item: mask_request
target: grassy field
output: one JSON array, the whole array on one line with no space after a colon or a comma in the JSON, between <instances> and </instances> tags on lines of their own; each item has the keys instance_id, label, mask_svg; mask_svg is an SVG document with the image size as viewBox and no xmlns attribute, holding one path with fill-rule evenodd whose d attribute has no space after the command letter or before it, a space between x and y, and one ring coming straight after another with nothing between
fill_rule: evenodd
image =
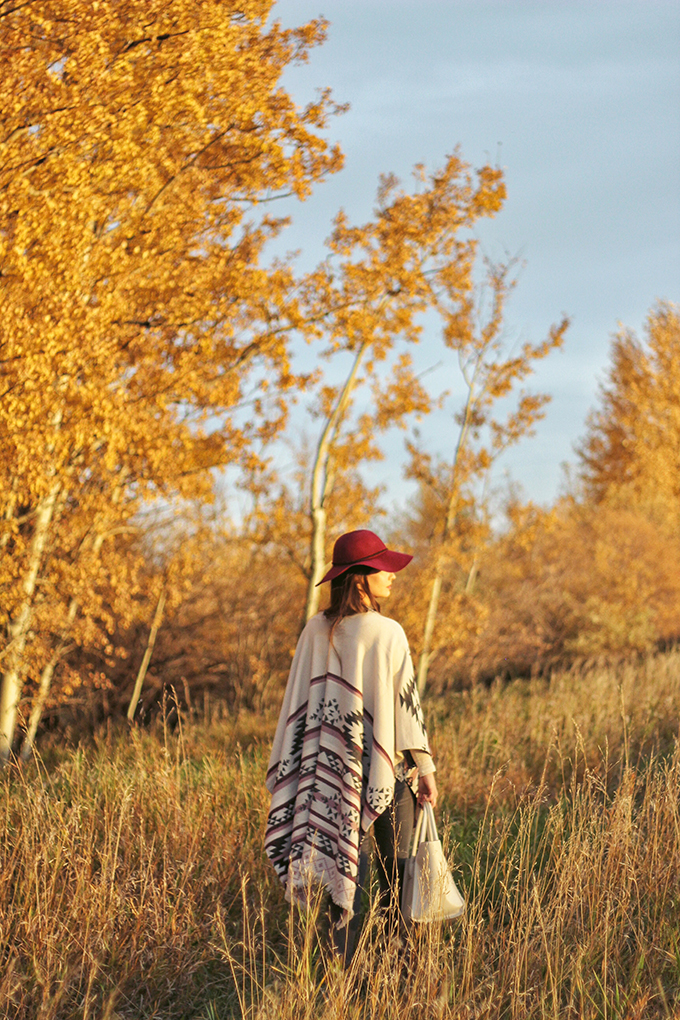
<instances>
[{"instance_id":1,"label":"grassy field","mask_svg":"<svg viewBox=\"0 0 680 1020\"><path fill-rule=\"evenodd\" d=\"M428 705L428 720L439 767L440 831L470 907L460 924L415 932L407 970L380 937L378 918L369 923L355 971L344 976L318 946L314 916L292 916L261 848L268 798L262 784L273 722L252 717L216 722L185 719L179 732L109 732L78 748L43 747L44 758L22 771L7 769L0 781L0 1017L18 1020L109 1018L213 1020L243 1016L254 1020L488 1018L659 1018L680 1016L680 751L676 740L680 718L680 653L674 652L635 664L477 690Z\"/></svg>"}]
</instances>

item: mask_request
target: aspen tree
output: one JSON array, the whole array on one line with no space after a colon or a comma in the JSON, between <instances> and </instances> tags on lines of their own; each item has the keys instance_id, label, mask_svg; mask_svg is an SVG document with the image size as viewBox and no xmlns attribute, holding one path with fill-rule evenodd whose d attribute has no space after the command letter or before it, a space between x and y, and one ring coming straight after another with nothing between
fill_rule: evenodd
<instances>
[{"instance_id":1,"label":"aspen tree","mask_svg":"<svg viewBox=\"0 0 680 1020\"><path fill-rule=\"evenodd\" d=\"M113 650L111 636L114 630L129 627L143 611L148 594L148 581L141 587L141 575L144 562L139 545L130 544L129 539L140 532L139 524L131 522L103 530L105 524L101 511L83 501L81 491L81 506L61 510L61 518L53 528L50 553L41 570L40 589L33 607L31 629L37 635L24 654L24 672L29 680L34 679L22 699L34 688L26 731L21 747L21 759L26 762L31 756L36 736L45 708L69 699L77 685L84 694L96 679L95 686L102 686L103 676L90 670L76 672L71 668L58 670L70 658L88 656L110 660ZM119 500L120 492L113 491L110 516L131 514L132 506L122 507ZM55 673L59 681L55 686Z\"/></svg>"},{"instance_id":2,"label":"aspen tree","mask_svg":"<svg viewBox=\"0 0 680 1020\"><path fill-rule=\"evenodd\" d=\"M318 583L325 570L327 507L336 472L378 456L374 435L393 424L403 425L407 415L428 413L432 402L413 373L408 352L399 355L393 374L385 375L384 362L397 347L420 340L423 313L439 306L438 292L445 287L449 301L464 305L473 286L472 273L474 245L468 232L479 218L496 214L506 194L501 172L487 165L474 174L457 152L448 158L444 168L428 177L422 165L415 167L415 192L405 193L394 176L384 175L377 196L376 219L356 228L349 225L343 213L339 213L329 243L331 255L307 283L327 343L326 356L336 358L339 353L351 354L351 367L343 384L322 390L322 429L311 470L309 512L311 528L308 589L305 616L307 620L319 609ZM371 383L370 410L342 434L356 387L367 381Z\"/></svg>"},{"instance_id":3,"label":"aspen tree","mask_svg":"<svg viewBox=\"0 0 680 1020\"><path fill-rule=\"evenodd\" d=\"M514 409L502 421L495 416L495 405L533 372L535 363L563 344L568 322L566 318L551 330L546 340L538 344L525 343L517 353L507 350L503 333L505 303L511 286L512 263L498 267L488 266L486 285L490 298L488 314L479 313L471 291L462 305L446 280L437 295L437 304L445 322L443 335L445 344L456 352L465 392L464 404L456 417L457 431L453 450L444 482L440 519L437 523L429 569L429 590L423 622L417 671L417 679L420 692L425 690L430 662L436 649L435 634L443 581L447 566L458 554L456 532L463 509L468 514L476 504L472 489L476 480L487 477L491 466L502 452L532 431L534 425L543 415L549 395L520 392ZM432 475L431 457L412 443L409 475L426 485L435 486L443 480ZM474 567L474 555L467 571L466 589L470 587Z\"/></svg>"},{"instance_id":4,"label":"aspen tree","mask_svg":"<svg viewBox=\"0 0 680 1020\"><path fill-rule=\"evenodd\" d=\"M52 487L40 501L36 509L33 537L23 579L23 596L15 619L9 624L2 685L0 696L0 759L8 757L17 714L18 704L22 687L22 664L32 616L32 606L41 565L60 488L60 482L53 482Z\"/></svg>"},{"instance_id":5,"label":"aspen tree","mask_svg":"<svg viewBox=\"0 0 680 1020\"><path fill-rule=\"evenodd\" d=\"M127 504L159 494L210 495L211 469L246 455L253 438L270 437L282 424L286 410L279 402L248 423L234 415L247 374L257 369L282 393L295 383L288 356L288 335L301 324L297 288L289 267L262 264L263 247L285 224L261 204L286 193L305 199L315 181L340 168L342 155L319 134L336 108L327 91L300 110L279 83L283 71L325 38L322 20L289 31L270 21L271 0L217 3L212 0L35 0L31 4L2 5L0 23L0 509L3 543L13 542L14 557L0 565L8 643L1 653L0 760L10 754L41 567L83 486L100 491L99 509L107 527L115 525L109 497L123 475Z\"/></svg>"},{"instance_id":6,"label":"aspen tree","mask_svg":"<svg viewBox=\"0 0 680 1020\"><path fill-rule=\"evenodd\" d=\"M675 641L680 630L680 317L677 305L661 301L650 310L642 337L623 327L612 337L610 365L579 448L580 469L570 477L570 492L547 509L511 498L506 509L507 525L485 548L483 559L483 604L487 614L480 634L465 646L465 676L493 677L500 671L527 673L597 656L649 653L661 641Z\"/></svg>"},{"instance_id":7,"label":"aspen tree","mask_svg":"<svg viewBox=\"0 0 680 1020\"><path fill-rule=\"evenodd\" d=\"M641 340L632 331L623 329L613 337L608 378L600 390L599 406L590 416L586 436L578 451L588 498L596 502L616 498L616 492L625 493L628 506L632 500L636 505L653 504L680 530L680 308L669 302L661 302L650 311L645 328L645 337Z\"/></svg>"}]
</instances>

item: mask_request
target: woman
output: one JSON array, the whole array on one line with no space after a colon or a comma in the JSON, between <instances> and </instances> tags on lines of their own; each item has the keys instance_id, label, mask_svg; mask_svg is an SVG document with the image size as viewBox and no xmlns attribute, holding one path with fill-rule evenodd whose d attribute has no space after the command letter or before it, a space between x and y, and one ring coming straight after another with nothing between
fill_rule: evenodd
<instances>
[{"instance_id":1,"label":"woman","mask_svg":"<svg viewBox=\"0 0 680 1020\"><path fill-rule=\"evenodd\" d=\"M417 779L417 800L435 805L438 791L406 635L398 623L381 615L379 599L388 597L395 574L411 561L412 556L389 550L373 531L359 530L344 535L335 542L332 567L319 584L331 580L331 605L309 621L300 637L290 671L267 774L267 787L273 795L265 839L266 852L285 886L288 900L319 884L330 892L334 943L348 965L351 959L359 927L361 894L367 874L371 830L377 847L379 880L384 904L392 906L392 918L398 917L399 884L413 829L415 796L410 786Z\"/></svg>"}]
</instances>

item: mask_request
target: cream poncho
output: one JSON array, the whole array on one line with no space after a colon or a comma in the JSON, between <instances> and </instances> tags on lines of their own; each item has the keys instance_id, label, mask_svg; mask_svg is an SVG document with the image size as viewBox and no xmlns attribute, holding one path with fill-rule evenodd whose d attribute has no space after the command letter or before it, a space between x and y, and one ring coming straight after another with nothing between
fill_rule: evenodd
<instances>
[{"instance_id":1,"label":"cream poncho","mask_svg":"<svg viewBox=\"0 0 680 1020\"><path fill-rule=\"evenodd\" d=\"M318 883L327 888L336 904L351 913L357 879L359 843L364 832L390 804L394 795L395 767L407 749L430 751L406 636L400 625L374 611L344 618L335 629L332 646L328 643L331 625L321 613L312 618L303 631L293 660L270 759L266 784L272 795L265 839L266 852L287 889L287 896Z\"/></svg>"}]
</instances>

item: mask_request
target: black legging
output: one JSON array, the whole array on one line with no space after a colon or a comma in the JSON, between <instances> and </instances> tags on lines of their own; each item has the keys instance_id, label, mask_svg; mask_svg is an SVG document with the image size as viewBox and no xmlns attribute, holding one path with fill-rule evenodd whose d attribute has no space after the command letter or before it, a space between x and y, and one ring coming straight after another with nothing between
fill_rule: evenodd
<instances>
[{"instance_id":1,"label":"black legging","mask_svg":"<svg viewBox=\"0 0 680 1020\"><path fill-rule=\"evenodd\" d=\"M345 966L350 965L363 918L361 912L362 894L366 885L372 846L371 833L375 841L377 866L381 904L388 912L388 922L396 927L399 917L399 897L403 877L405 860L409 854L414 824L415 798L410 786L405 781L396 781L393 803L375 821L363 837L359 850L359 864L357 886L353 905L354 915L345 927L338 929L337 924L342 918L343 910L331 901L330 910L333 943Z\"/></svg>"}]
</instances>

